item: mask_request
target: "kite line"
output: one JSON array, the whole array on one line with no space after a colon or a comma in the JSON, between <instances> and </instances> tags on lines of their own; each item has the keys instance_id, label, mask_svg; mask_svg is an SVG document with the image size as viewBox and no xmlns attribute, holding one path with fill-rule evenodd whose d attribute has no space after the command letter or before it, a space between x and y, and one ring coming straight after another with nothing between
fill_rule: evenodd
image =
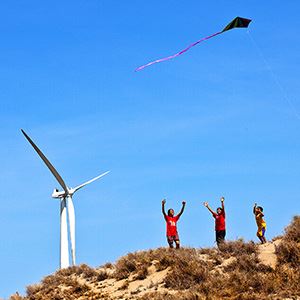
<instances>
[{"instance_id":1,"label":"kite line","mask_svg":"<svg viewBox=\"0 0 300 300\"><path fill-rule=\"evenodd\" d=\"M199 40L191 44L187 47L179 52L173 55L152 61L135 69L136 72L141 70L151 65L165 61L172 59L186 52L191 48L202 42L207 40L220 34L226 31L236 28L247 28L251 20L245 18L237 17L229 23L223 30L206 37L202 38Z\"/></svg>"},{"instance_id":2,"label":"kite line","mask_svg":"<svg viewBox=\"0 0 300 300\"><path fill-rule=\"evenodd\" d=\"M287 102L291 109L294 113L298 120L300 120L300 115L297 110L293 103L288 96L286 90L281 83L270 64L269 63L261 49L251 34L249 30L247 30L247 33L250 39L265 65L265 66L270 73L271 77L273 80L273 81L277 86L286 102Z\"/></svg>"}]
</instances>

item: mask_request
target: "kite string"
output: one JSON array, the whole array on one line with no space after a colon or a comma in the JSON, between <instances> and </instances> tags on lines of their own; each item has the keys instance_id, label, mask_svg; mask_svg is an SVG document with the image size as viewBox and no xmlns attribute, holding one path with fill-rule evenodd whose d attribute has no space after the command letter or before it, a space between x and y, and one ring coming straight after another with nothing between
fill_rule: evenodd
<instances>
[{"instance_id":1,"label":"kite string","mask_svg":"<svg viewBox=\"0 0 300 300\"><path fill-rule=\"evenodd\" d=\"M282 95L286 102L287 102L294 113L298 120L300 120L300 116L297 110L292 102L289 98L285 89L279 80L272 68L268 62L259 46L254 39L250 33L250 31L248 28L247 32L248 36L259 54L261 57L265 65L265 66L268 70L269 71L274 82L277 86L281 92Z\"/></svg>"}]
</instances>

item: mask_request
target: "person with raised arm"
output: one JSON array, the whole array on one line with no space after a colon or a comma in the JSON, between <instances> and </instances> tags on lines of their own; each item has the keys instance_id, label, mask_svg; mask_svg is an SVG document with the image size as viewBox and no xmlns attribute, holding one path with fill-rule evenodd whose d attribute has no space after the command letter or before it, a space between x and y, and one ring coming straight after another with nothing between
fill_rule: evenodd
<instances>
[{"instance_id":1,"label":"person with raised arm","mask_svg":"<svg viewBox=\"0 0 300 300\"><path fill-rule=\"evenodd\" d=\"M217 246L219 247L221 243L223 243L225 240L226 233L225 214L225 208L224 204L225 198L223 197L220 198L221 203L221 207L218 207L216 211L216 212L211 209L207 201L203 203L206 208L210 211L212 215L215 219L215 226L216 238Z\"/></svg>"},{"instance_id":2,"label":"person with raised arm","mask_svg":"<svg viewBox=\"0 0 300 300\"><path fill-rule=\"evenodd\" d=\"M166 201L164 198L162 201L162 212L167 225L166 235L167 237L167 241L169 245L170 248L174 248L173 244L175 241L176 249L180 249L180 241L177 229L177 222L184 211L184 210L186 203L185 201L182 202L182 206L181 210L178 215L174 216L174 211L172 208L168 209L167 215L165 211L165 205Z\"/></svg>"},{"instance_id":3,"label":"person with raised arm","mask_svg":"<svg viewBox=\"0 0 300 300\"><path fill-rule=\"evenodd\" d=\"M264 219L263 220L264 215L263 213L263 209L261 206L257 206L257 203L255 203L253 209L253 213L254 213L258 229L257 232L257 236L262 244L266 243L267 242L265 236L266 227L266 223Z\"/></svg>"}]
</instances>

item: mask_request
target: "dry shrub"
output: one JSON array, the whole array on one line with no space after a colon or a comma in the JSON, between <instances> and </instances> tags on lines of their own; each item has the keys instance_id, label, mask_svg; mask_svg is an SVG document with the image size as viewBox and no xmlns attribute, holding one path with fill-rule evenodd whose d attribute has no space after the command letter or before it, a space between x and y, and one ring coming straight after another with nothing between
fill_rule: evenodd
<instances>
[{"instance_id":1,"label":"dry shrub","mask_svg":"<svg viewBox=\"0 0 300 300\"><path fill-rule=\"evenodd\" d=\"M71 293L75 296L80 296L90 290L90 287L85 284L82 284L80 283L76 280L73 285L71 289L70 290Z\"/></svg>"},{"instance_id":2,"label":"dry shrub","mask_svg":"<svg viewBox=\"0 0 300 300\"><path fill-rule=\"evenodd\" d=\"M285 228L285 234L283 238L285 240L289 241L293 241L297 243L300 243L300 216L294 216L292 221L290 225Z\"/></svg>"},{"instance_id":3,"label":"dry shrub","mask_svg":"<svg viewBox=\"0 0 300 300\"><path fill-rule=\"evenodd\" d=\"M254 242L253 241L246 243L243 239L239 239L235 241L228 241L224 243L220 244L219 248L223 255L225 254L225 256L239 256L245 254L249 255L253 253L256 253L256 246Z\"/></svg>"},{"instance_id":4,"label":"dry shrub","mask_svg":"<svg viewBox=\"0 0 300 300\"><path fill-rule=\"evenodd\" d=\"M135 279L140 280L142 280L146 278L148 274L148 270L147 266L143 265L139 265L141 266L138 266L136 278L135 276Z\"/></svg>"},{"instance_id":5,"label":"dry shrub","mask_svg":"<svg viewBox=\"0 0 300 300\"><path fill-rule=\"evenodd\" d=\"M191 280L197 282L196 277L202 278L204 272L203 270L203 266L208 264L199 258L199 250L192 248L171 249L165 248L159 248L154 250L135 252L137 253L131 253L117 261L114 272L112 276L118 280L127 278L131 275L136 275L135 279L145 279L148 274L147 268L155 262L155 266L157 271L163 270L169 267L174 271L174 278L176 273L180 273L180 268L184 268L181 272L190 271L188 282ZM173 277L169 277L169 283L172 287L171 278ZM184 267L186 264L191 264L188 266ZM187 284L181 283L185 286Z\"/></svg>"},{"instance_id":6,"label":"dry shrub","mask_svg":"<svg viewBox=\"0 0 300 300\"><path fill-rule=\"evenodd\" d=\"M157 262L155 266L159 271L167 268L172 265L176 262L176 253L182 253L183 249L178 250L165 248L158 248L158 249L146 251L142 251L133 253L130 253L118 260L115 266L115 270L112 276L118 280L127 278L131 273L146 272L140 269L147 268L152 265L153 261Z\"/></svg>"},{"instance_id":7,"label":"dry shrub","mask_svg":"<svg viewBox=\"0 0 300 300\"><path fill-rule=\"evenodd\" d=\"M29 297L36 294L37 293L41 290L42 286L39 284L35 284L33 285L27 286L26 291L27 296L29 296Z\"/></svg>"},{"instance_id":8,"label":"dry shrub","mask_svg":"<svg viewBox=\"0 0 300 300\"><path fill-rule=\"evenodd\" d=\"M112 276L118 280L128 278L129 275L137 269L135 255L133 254L128 254L127 256L123 257L117 261L115 270Z\"/></svg>"},{"instance_id":9,"label":"dry shrub","mask_svg":"<svg viewBox=\"0 0 300 300\"><path fill-rule=\"evenodd\" d=\"M78 267L83 277L84 278L86 279L96 277L98 276L98 272L93 268L92 268L85 264L83 264Z\"/></svg>"},{"instance_id":10,"label":"dry shrub","mask_svg":"<svg viewBox=\"0 0 300 300\"><path fill-rule=\"evenodd\" d=\"M276 252L279 264L283 264L286 263L295 268L300 266L300 244L293 241L287 241L283 240L276 249Z\"/></svg>"},{"instance_id":11,"label":"dry shrub","mask_svg":"<svg viewBox=\"0 0 300 300\"><path fill-rule=\"evenodd\" d=\"M101 268L112 269L114 267L112 263L107 263L102 266L99 267Z\"/></svg>"},{"instance_id":12,"label":"dry shrub","mask_svg":"<svg viewBox=\"0 0 300 300\"><path fill-rule=\"evenodd\" d=\"M58 275L65 276L78 275L82 275L82 277L86 279L96 277L98 274L96 270L92 268L85 264L82 264L78 266L71 266L71 267L59 270L56 274Z\"/></svg>"},{"instance_id":13,"label":"dry shrub","mask_svg":"<svg viewBox=\"0 0 300 300\"><path fill-rule=\"evenodd\" d=\"M300 297L300 266L297 267L299 268L291 268L284 266L279 266L271 279L275 285L276 291L284 295L296 295Z\"/></svg>"},{"instance_id":14,"label":"dry shrub","mask_svg":"<svg viewBox=\"0 0 300 300\"><path fill-rule=\"evenodd\" d=\"M157 262L156 267L158 271L163 270L169 267L171 267L172 268L185 261L186 262L191 261L195 261L199 262L203 264L208 264L202 259L201 259L199 255L201 254L199 250L194 248L169 249L161 248L154 251L153 252L153 257Z\"/></svg>"},{"instance_id":15,"label":"dry shrub","mask_svg":"<svg viewBox=\"0 0 300 300\"><path fill-rule=\"evenodd\" d=\"M183 249L173 251L173 254L163 257L169 261L167 267L171 267L170 271L164 279L165 287L174 289L178 290L183 289L187 289L196 285L197 285L208 278L209 269L212 265L200 258L198 249L186 248L181 248Z\"/></svg>"},{"instance_id":16,"label":"dry shrub","mask_svg":"<svg viewBox=\"0 0 300 300\"><path fill-rule=\"evenodd\" d=\"M16 292L16 293L10 296L9 300L24 300L24 297L20 296L18 292ZM0 298L0 300L2 300L2 298Z\"/></svg>"},{"instance_id":17,"label":"dry shrub","mask_svg":"<svg viewBox=\"0 0 300 300\"><path fill-rule=\"evenodd\" d=\"M27 296L26 299L33 300L47 300L74 299L74 300L83 295L91 289L88 286L79 282L76 278L76 276L65 276L61 274L65 274L64 270L60 270L53 275L47 276L42 280L41 284L37 285L28 286L26 292ZM66 273L71 274L69 269Z\"/></svg>"},{"instance_id":18,"label":"dry shrub","mask_svg":"<svg viewBox=\"0 0 300 300\"><path fill-rule=\"evenodd\" d=\"M180 261L173 267L171 272L167 274L164 280L166 288L170 288L178 290L184 289L188 289L198 284L207 279L208 275L208 270L206 266L196 261L191 260L189 261Z\"/></svg>"},{"instance_id":19,"label":"dry shrub","mask_svg":"<svg viewBox=\"0 0 300 300\"><path fill-rule=\"evenodd\" d=\"M55 275L50 275L45 277L41 282L43 287L52 286L57 286L64 282L67 277L62 276L59 274L53 274Z\"/></svg>"},{"instance_id":20,"label":"dry shrub","mask_svg":"<svg viewBox=\"0 0 300 300\"><path fill-rule=\"evenodd\" d=\"M109 276L107 272L103 270L100 270L97 275L96 280L98 281L102 281L108 278Z\"/></svg>"},{"instance_id":21,"label":"dry shrub","mask_svg":"<svg viewBox=\"0 0 300 300\"><path fill-rule=\"evenodd\" d=\"M283 264L287 264L292 267L298 268L300 265L300 216L294 216L294 217L290 225L285 228L285 233L282 239L282 242L276 248L276 252L278 260L279 265Z\"/></svg>"},{"instance_id":22,"label":"dry shrub","mask_svg":"<svg viewBox=\"0 0 300 300\"><path fill-rule=\"evenodd\" d=\"M205 254L210 256L214 256L217 252L218 254L218 250L214 248L200 248L198 251L199 254Z\"/></svg>"},{"instance_id":23,"label":"dry shrub","mask_svg":"<svg viewBox=\"0 0 300 300\"><path fill-rule=\"evenodd\" d=\"M247 255L248 254L243 254L239 256L238 255L237 259L227 266L223 267L226 272L234 271L235 270L247 272L261 272L265 273L268 272L272 272L273 269L271 267L261 264L255 254Z\"/></svg>"},{"instance_id":24,"label":"dry shrub","mask_svg":"<svg viewBox=\"0 0 300 300\"><path fill-rule=\"evenodd\" d=\"M235 270L231 272L230 272L228 277L226 281L226 285L221 292L227 294L231 295L238 294L252 293L254 292L258 293L258 294L262 292L262 290L264 287L264 283L262 274L258 273L248 272Z\"/></svg>"}]
</instances>

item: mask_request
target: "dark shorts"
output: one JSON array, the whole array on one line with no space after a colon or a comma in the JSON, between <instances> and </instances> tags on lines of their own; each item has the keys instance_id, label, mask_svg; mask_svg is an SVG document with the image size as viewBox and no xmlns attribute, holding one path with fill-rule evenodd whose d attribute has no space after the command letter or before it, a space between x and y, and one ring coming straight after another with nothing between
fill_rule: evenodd
<instances>
[{"instance_id":1,"label":"dark shorts","mask_svg":"<svg viewBox=\"0 0 300 300\"><path fill-rule=\"evenodd\" d=\"M175 242L179 241L179 237L177 233L176 235L171 236L167 236L167 240L169 245L172 245L174 241Z\"/></svg>"},{"instance_id":2,"label":"dark shorts","mask_svg":"<svg viewBox=\"0 0 300 300\"><path fill-rule=\"evenodd\" d=\"M223 242L224 242L226 234L226 230L216 230L216 241L218 245Z\"/></svg>"}]
</instances>

